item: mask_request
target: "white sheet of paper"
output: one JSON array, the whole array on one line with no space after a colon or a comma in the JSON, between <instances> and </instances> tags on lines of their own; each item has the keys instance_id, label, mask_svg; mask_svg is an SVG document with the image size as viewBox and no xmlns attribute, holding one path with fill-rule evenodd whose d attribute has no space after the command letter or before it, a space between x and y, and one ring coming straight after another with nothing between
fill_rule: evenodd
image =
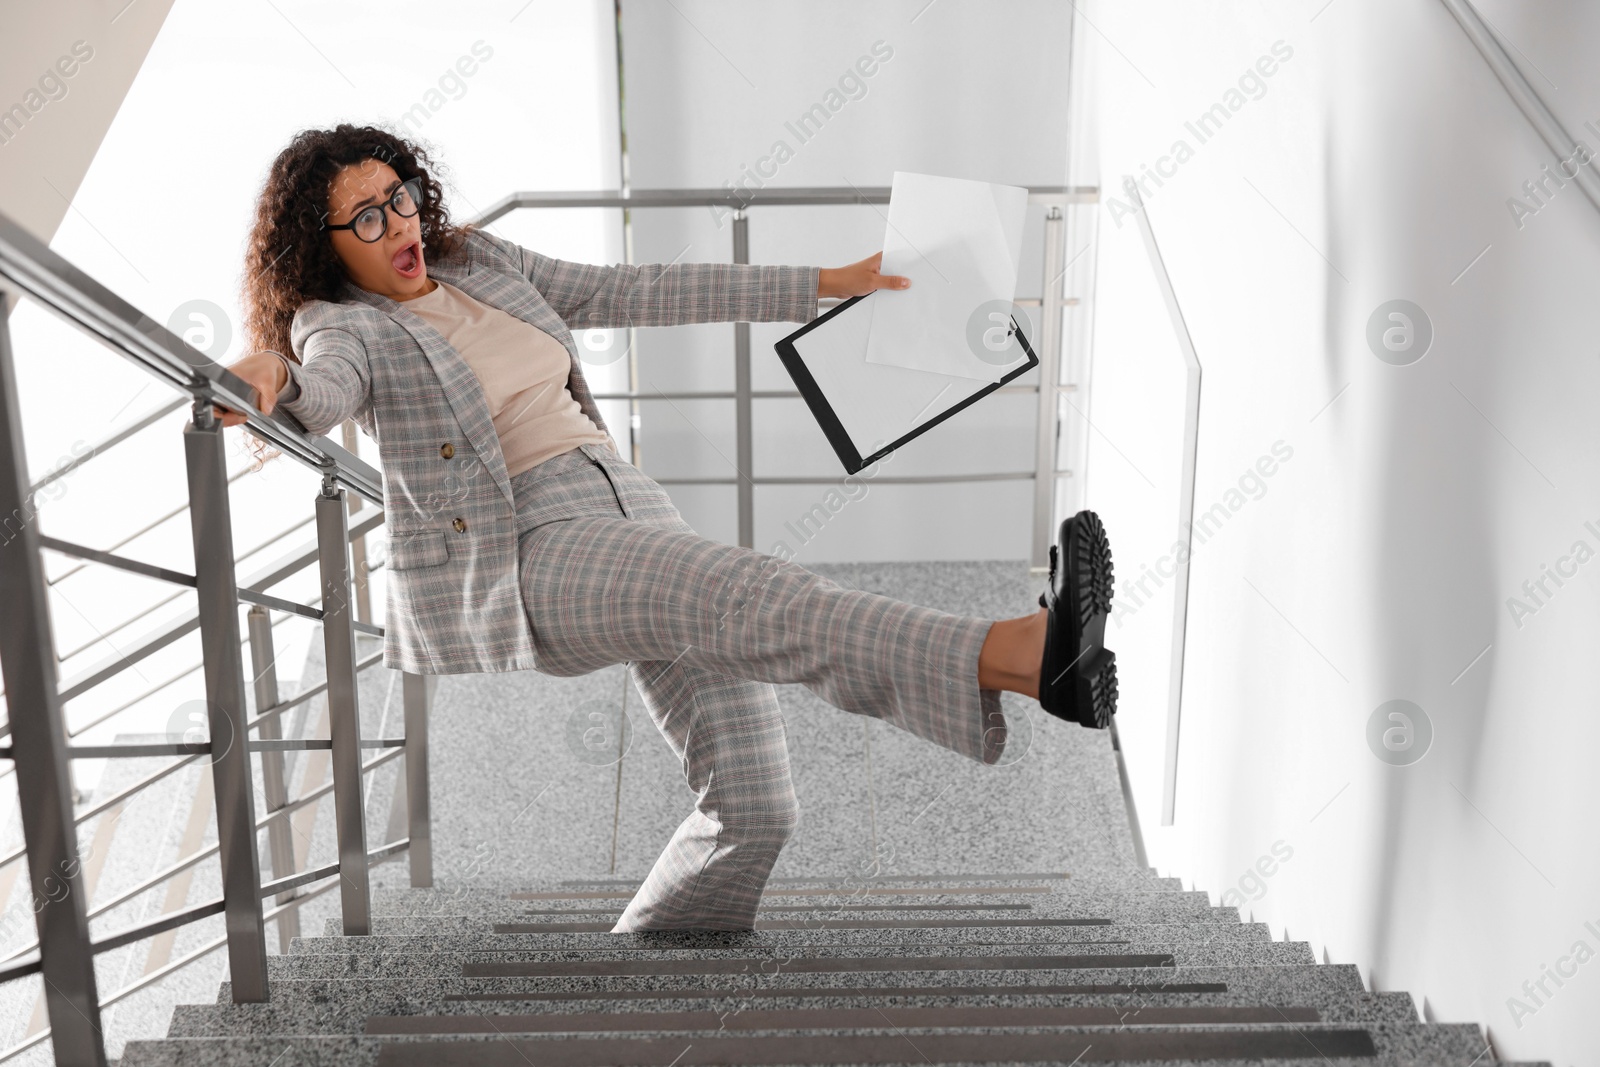
<instances>
[{"instance_id":1,"label":"white sheet of paper","mask_svg":"<svg viewBox=\"0 0 1600 1067\"><path fill-rule=\"evenodd\" d=\"M993 382L1025 358L1003 335L1015 294L1027 197L1026 188L898 171L894 173L880 273L906 275L913 284L906 290L881 290L873 295L875 305L866 357L869 362ZM1017 354L1004 363L995 360Z\"/></svg>"},{"instance_id":2,"label":"white sheet of paper","mask_svg":"<svg viewBox=\"0 0 1600 1067\"><path fill-rule=\"evenodd\" d=\"M808 332L793 343L860 455L867 457L984 388L987 383L962 376L946 376L866 362L864 356L872 323L868 307L857 305L818 329ZM885 289L870 294L863 304L887 300L903 294Z\"/></svg>"}]
</instances>

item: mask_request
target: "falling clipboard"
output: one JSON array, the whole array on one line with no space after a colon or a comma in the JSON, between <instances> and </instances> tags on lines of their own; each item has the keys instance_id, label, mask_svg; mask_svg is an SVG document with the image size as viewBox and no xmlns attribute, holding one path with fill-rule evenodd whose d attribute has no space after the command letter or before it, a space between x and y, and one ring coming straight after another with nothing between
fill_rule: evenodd
<instances>
[{"instance_id":1,"label":"falling clipboard","mask_svg":"<svg viewBox=\"0 0 1600 1067\"><path fill-rule=\"evenodd\" d=\"M866 359L873 318L871 300L896 298L894 291L879 290L845 301L775 344L777 353L848 473L856 473L1039 364L1014 314L1000 317L985 336L983 361L995 365L997 380L989 381L873 362Z\"/></svg>"}]
</instances>

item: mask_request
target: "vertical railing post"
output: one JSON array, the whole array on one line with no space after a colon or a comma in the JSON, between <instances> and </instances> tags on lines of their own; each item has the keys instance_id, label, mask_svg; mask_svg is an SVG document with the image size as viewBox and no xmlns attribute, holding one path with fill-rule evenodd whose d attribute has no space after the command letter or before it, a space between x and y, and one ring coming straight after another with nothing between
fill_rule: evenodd
<instances>
[{"instance_id":1,"label":"vertical railing post","mask_svg":"<svg viewBox=\"0 0 1600 1067\"><path fill-rule=\"evenodd\" d=\"M279 692L276 677L274 639L269 609L256 604L247 612L247 628L249 636L257 714L279 702ZM269 814L286 807L288 800L284 752L263 750L260 754L262 769L262 789L266 809ZM273 878L284 878L294 873L295 866L292 829L286 816L270 821L267 831ZM288 909L275 919L281 953L289 953L293 938L299 934L299 909ZM274 715L262 721L258 729L261 739L274 740L282 738L282 715ZM291 890L276 895L276 903L284 904L298 894Z\"/></svg>"},{"instance_id":2,"label":"vertical railing post","mask_svg":"<svg viewBox=\"0 0 1600 1067\"><path fill-rule=\"evenodd\" d=\"M344 491L326 471L315 509L321 578L323 623L336 831L338 849L343 931L346 936L370 934L370 898L365 823L365 807L356 665L354 618L350 579L348 517Z\"/></svg>"},{"instance_id":3,"label":"vertical railing post","mask_svg":"<svg viewBox=\"0 0 1600 1067\"><path fill-rule=\"evenodd\" d=\"M266 1001L268 989L259 859L256 844L256 820L248 738L228 476L222 426L208 398L194 400L192 421L184 430L191 524L217 824L232 994L235 1003Z\"/></svg>"},{"instance_id":4,"label":"vertical railing post","mask_svg":"<svg viewBox=\"0 0 1600 1067\"><path fill-rule=\"evenodd\" d=\"M754 548L753 424L752 419L751 345L750 323L738 322L735 326L735 409L738 527L739 546ZM733 263L749 264L748 219L746 212L741 208L735 212L733 220Z\"/></svg>"},{"instance_id":5,"label":"vertical railing post","mask_svg":"<svg viewBox=\"0 0 1600 1067\"><path fill-rule=\"evenodd\" d=\"M1049 546L1055 541L1055 504L1057 484L1060 398L1059 384L1063 333L1062 324L1065 245L1064 215L1060 206L1051 205L1044 222L1044 282L1041 294L1041 318L1039 344L1039 382L1033 512L1031 568L1036 571L1047 570Z\"/></svg>"},{"instance_id":6,"label":"vertical railing post","mask_svg":"<svg viewBox=\"0 0 1600 1067\"><path fill-rule=\"evenodd\" d=\"M431 804L428 759L428 735L431 699L436 677L405 672L403 676L403 695L405 738L405 760L408 815L408 851L410 882L413 887L431 887L433 883L433 867L431 843Z\"/></svg>"},{"instance_id":7,"label":"vertical railing post","mask_svg":"<svg viewBox=\"0 0 1600 1067\"><path fill-rule=\"evenodd\" d=\"M370 623L372 619L369 572L367 557L366 534L361 534L352 540L350 546L355 604L355 616L359 621ZM353 454L359 454L355 423L348 419L342 424L342 442L345 448ZM359 494L351 493L348 497L348 513L353 520L365 503Z\"/></svg>"},{"instance_id":8,"label":"vertical railing post","mask_svg":"<svg viewBox=\"0 0 1600 1067\"><path fill-rule=\"evenodd\" d=\"M64 1067L106 1067L99 1003L70 791L65 730L56 669L56 656L24 448L23 428L7 323L4 318L5 294L0 291L0 447L6 451L0 466L0 593L6 608L0 616L0 669L3 673L20 810L41 959L45 1004L51 1028L55 1063Z\"/></svg>"}]
</instances>

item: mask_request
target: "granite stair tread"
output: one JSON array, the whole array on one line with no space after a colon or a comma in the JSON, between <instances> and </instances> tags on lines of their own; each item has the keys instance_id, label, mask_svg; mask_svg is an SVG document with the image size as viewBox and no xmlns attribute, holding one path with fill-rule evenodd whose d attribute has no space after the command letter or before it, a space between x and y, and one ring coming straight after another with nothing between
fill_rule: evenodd
<instances>
[{"instance_id":1,"label":"granite stair tread","mask_svg":"<svg viewBox=\"0 0 1600 1067\"><path fill-rule=\"evenodd\" d=\"M1354 966L1317 963L1308 943L1272 940L1264 926L1191 913L1176 922L1120 921L1113 913L1154 897L1183 902L1181 889L1124 893L1008 895L1002 901L1029 919L1078 918L1077 923L998 926L894 926L666 932L618 935L595 931L500 932L529 925L492 921L522 903L505 891L473 894L473 915L378 915L372 937L297 938L290 953L269 959L272 999L266 1004L233 1005L225 983L215 1004L177 1007L166 1040L128 1043L121 1067L276 1063L347 1065L647 1064L1134 1063L1432 1065L1470 1067L1496 1062L1475 1025L1423 1023L1409 995L1368 993ZM938 896L919 895L911 908L874 914L925 921L934 916L969 922L995 913L967 908L928 909ZM385 894L384 907L416 908L423 893ZM1106 915L1060 915L1064 903L1096 905ZM459 908L464 893L442 902Z\"/></svg>"},{"instance_id":2,"label":"granite stair tread","mask_svg":"<svg viewBox=\"0 0 1600 1067\"><path fill-rule=\"evenodd\" d=\"M792 928L816 921L871 921L874 925L921 916L938 923L960 920L1007 918L1096 920L1127 923L1206 922L1237 924L1240 918L1235 908L1213 908L1202 894L1196 899L1156 893L1150 899L1098 898L1073 900L1058 898L1048 901L1009 900L1004 902L1031 904L1027 912L1005 916L966 910L935 915L914 911L899 913L827 910L815 912L757 912L757 929ZM572 932L603 932L613 926L623 910L588 911L570 917L556 910L530 910L501 903L477 906L469 910L454 902L445 902L436 913L374 914L372 934L412 934L439 931L487 931L495 925L536 926L579 923L581 928L562 927ZM343 930L336 919L329 919L322 928L326 936L341 936Z\"/></svg>"},{"instance_id":3,"label":"granite stair tread","mask_svg":"<svg viewBox=\"0 0 1600 1067\"><path fill-rule=\"evenodd\" d=\"M1245 965L1315 963L1311 947L1305 942L1250 942L1189 944L1168 942L1081 942L1069 945L1035 943L897 946L811 946L800 952L754 954L738 948L698 949L663 949L648 953L589 950L585 952L520 950L392 954L309 954L268 957L271 978L457 975L473 977L706 974L805 973L993 969L1072 969L1088 967L1158 967L1233 964Z\"/></svg>"},{"instance_id":4,"label":"granite stair tread","mask_svg":"<svg viewBox=\"0 0 1600 1067\"><path fill-rule=\"evenodd\" d=\"M566 881L519 887L385 891L376 895L372 935L302 937L269 962L270 1002L235 1005L225 982L216 1003L176 1007L166 1041L128 1043L121 1067L302 1064L447 1067L451 1065L749 1064L1178 1063L1479 1067L1498 1062L1474 1025L1426 1023L1408 994L1369 992L1355 966L1318 963L1306 942L1274 941L1269 930L1167 880L1139 872L1062 892L1036 875L907 877L880 887L912 893L837 896L838 885L818 879L787 881L770 887L761 915L790 918L752 931L608 932L620 908L612 896L632 883Z\"/></svg>"},{"instance_id":5,"label":"granite stair tread","mask_svg":"<svg viewBox=\"0 0 1600 1067\"><path fill-rule=\"evenodd\" d=\"M159 1042L129 1042L121 1067L209 1067L216 1064L268 1067L285 1061L314 1067L499 1065L552 1067L607 1064L670 1065L905 1064L1047 1063L1064 1065L1099 1062L1146 1064L1208 1063L1220 1067L1262 1067L1312 1063L1334 1067L1401 1067L1425 1063L1435 1067L1473 1067L1486 1059L1476 1027L1378 1024L1357 1027L1305 1023L1281 1026L1078 1027L965 1029L891 1028L825 1033L815 1031L726 1033L685 1031L668 1034L520 1035L494 1033L446 1037L405 1035L341 1035L271 1038L182 1038Z\"/></svg>"},{"instance_id":6,"label":"granite stair tread","mask_svg":"<svg viewBox=\"0 0 1600 1067\"><path fill-rule=\"evenodd\" d=\"M450 950L488 951L538 949L633 951L684 948L737 948L781 950L804 946L984 944L1024 942L1069 943L1110 940L1264 942L1272 940L1266 924L1098 924L1090 925L999 928L992 927L759 930L752 933L732 931L690 931L641 934L516 932L455 935L372 935L359 938L329 937L298 937L291 944L291 954L423 952Z\"/></svg>"},{"instance_id":7,"label":"granite stair tread","mask_svg":"<svg viewBox=\"0 0 1600 1067\"><path fill-rule=\"evenodd\" d=\"M853 995L822 998L731 995L641 999L424 1001L405 997L324 997L308 1003L280 998L268 1004L178 1005L174 1007L170 1037L213 1037L243 1034L323 1034L364 1032L373 1018L544 1016L556 1018L583 1016L593 1019L653 1013L712 1013L723 1019L746 1019L746 1013L781 1011L807 1007L862 1011L910 1009L975 1011L1025 1009L1057 1009L1083 1014L1086 1021L1141 1022L1171 1025L1210 1018L1236 1023L1251 1021L1313 1021L1329 1023L1419 1023L1414 1004L1407 993L1349 994L1314 991L1291 1001L1234 997L1242 1003L1226 1002L1227 994L1156 992L1106 994L987 991L961 996L932 988L919 995L862 990ZM1183 1019L1183 1013L1194 1013L1194 1020Z\"/></svg>"},{"instance_id":8,"label":"granite stair tread","mask_svg":"<svg viewBox=\"0 0 1600 1067\"><path fill-rule=\"evenodd\" d=\"M379 992L423 998L557 996L580 998L632 995L693 995L709 988L739 993L805 990L900 989L999 987L1026 989L1043 986L1152 992L1170 989L1174 984L1212 987L1212 991L1257 996L1270 989L1291 1000L1305 990L1318 989L1353 994L1366 992L1357 969L1351 965L1293 965L1273 966L1201 966L1154 968L1079 968L1068 970L1035 970L883 971L871 973L870 982L850 973L794 974L787 973L726 976L713 983L702 975L522 977L389 977L284 979L273 984L273 999L296 997L306 1001L342 994L357 997ZM231 1003L231 985L225 981L219 988L217 1004Z\"/></svg>"}]
</instances>

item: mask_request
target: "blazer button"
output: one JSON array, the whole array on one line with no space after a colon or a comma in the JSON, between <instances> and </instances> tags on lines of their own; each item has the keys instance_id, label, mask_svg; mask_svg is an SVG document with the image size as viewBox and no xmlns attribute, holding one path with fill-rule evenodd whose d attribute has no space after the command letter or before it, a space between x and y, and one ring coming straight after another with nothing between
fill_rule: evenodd
<instances>
[{"instance_id":1,"label":"blazer button","mask_svg":"<svg viewBox=\"0 0 1600 1067\"><path fill-rule=\"evenodd\" d=\"M440 453L442 457L448 459L453 457L454 453L453 443L446 442L440 446Z\"/></svg>"},{"instance_id":2,"label":"blazer button","mask_svg":"<svg viewBox=\"0 0 1600 1067\"><path fill-rule=\"evenodd\" d=\"M456 517L453 521L452 525L457 532L464 532L467 527L467 525L464 519L460 517Z\"/></svg>"}]
</instances>

